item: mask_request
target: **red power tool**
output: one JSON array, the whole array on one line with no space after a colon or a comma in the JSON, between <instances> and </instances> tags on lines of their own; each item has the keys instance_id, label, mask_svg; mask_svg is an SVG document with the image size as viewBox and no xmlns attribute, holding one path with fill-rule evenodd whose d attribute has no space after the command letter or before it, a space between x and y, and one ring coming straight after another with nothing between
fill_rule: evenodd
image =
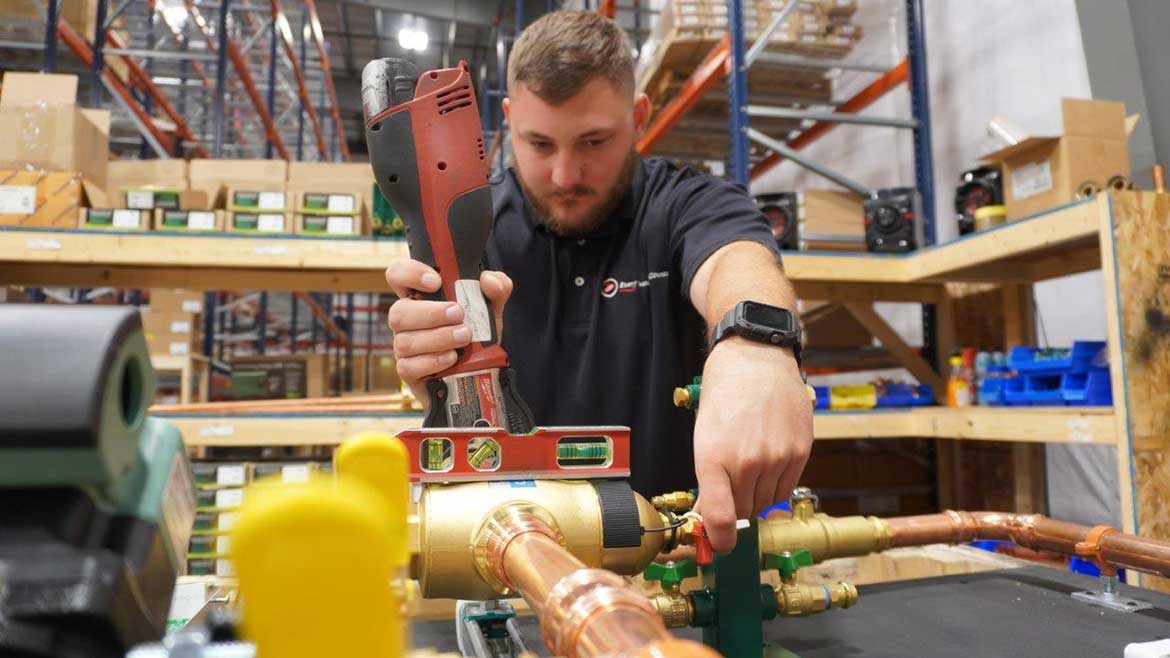
<instances>
[{"instance_id":1,"label":"red power tool","mask_svg":"<svg viewBox=\"0 0 1170 658\"><path fill-rule=\"evenodd\" d=\"M501 427L512 433L526 433L535 427L531 411L518 395L515 375L499 342L492 310L479 285L483 254L493 221L492 200L488 183L489 169L474 87L466 61L453 68L420 73L411 61L387 58L371 61L362 72L362 97L370 159L379 189L404 220L411 257L437 270L443 282L439 293L411 293L414 298L457 302L464 309L465 323L472 332L472 344L461 350L454 366L426 380L429 402L424 427Z\"/></svg>"}]
</instances>

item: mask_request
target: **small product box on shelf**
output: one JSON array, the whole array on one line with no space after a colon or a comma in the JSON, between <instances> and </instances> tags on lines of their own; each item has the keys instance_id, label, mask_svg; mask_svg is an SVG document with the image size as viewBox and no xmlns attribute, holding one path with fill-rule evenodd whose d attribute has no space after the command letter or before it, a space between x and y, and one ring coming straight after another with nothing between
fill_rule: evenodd
<instances>
[{"instance_id":1,"label":"small product box on shelf","mask_svg":"<svg viewBox=\"0 0 1170 658\"><path fill-rule=\"evenodd\" d=\"M173 188L160 188L143 187L126 189L122 192L126 208L145 210L162 209L178 209L184 206L182 197L184 193L183 189Z\"/></svg>"},{"instance_id":2,"label":"small product box on shelf","mask_svg":"<svg viewBox=\"0 0 1170 658\"><path fill-rule=\"evenodd\" d=\"M363 233L361 209L361 200L356 194L348 193L313 192L300 192L297 196L295 229L296 233L306 235L347 236L361 235Z\"/></svg>"},{"instance_id":3,"label":"small product box on shelf","mask_svg":"<svg viewBox=\"0 0 1170 658\"><path fill-rule=\"evenodd\" d=\"M291 232L290 217L287 213L262 211L230 211L227 228L227 232L238 233L271 234L286 234Z\"/></svg>"},{"instance_id":4,"label":"small product box on shelf","mask_svg":"<svg viewBox=\"0 0 1170 658\"><path fill-rule=\"evenodd\" d=\"M147 210L140 210L125 208L110 209L96 208L81 208L78 212L78 227L85 229L120 230L129 231L144 231L151 229L151 212Z\"/></svg>"},{"instance_id":5,"label":"small product box on shelf","mask_svg":"<svg viewBox=\"0 0 1170 658\"><path fill-rule=\"evenodd\" d=\"M246 212L261 212L265 211L282 212L287 211L286 195L284 191L269 191L246 189L229 188L228 209L233 211Z\"/></svg>"},{"instance_id":6,"label":"small product box on shelf","mask_svg":"<svg viewBox=\"0 0 1170 658\"><path fill-rule=\"evenodd\" d=\"M78 221L78 211L82 208L84 199L82 178L80 172L0 170L0 226L12 226L46 228L76 228Z\"/></svg>"},{"instance_id":7,"label":"small product box on shelf","mask_svg":"<svg viewBox=\"0 0 1170 658\"><path fill-rule=\"evenodd\" d=\"M155 209L154 213L154 229L160 231L185 232L189 233L222 232L224 215L222 210Z\"/></svg>"}]
</instances>

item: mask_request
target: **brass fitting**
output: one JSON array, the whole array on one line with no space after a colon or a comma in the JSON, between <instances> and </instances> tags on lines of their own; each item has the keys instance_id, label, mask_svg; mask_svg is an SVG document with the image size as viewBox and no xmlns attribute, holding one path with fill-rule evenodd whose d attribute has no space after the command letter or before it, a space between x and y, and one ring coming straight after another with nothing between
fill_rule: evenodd
<instances>
[{"instance_id":1,"label":"brass fitting","mask_svg":"<svg viewBox=\"0 0 1170 658\"><path fill-rule=\"evenodd\" d=\"M885 550L891 546L890 530L886 522L876 517L832 517L815 511L814 497L805 490L797 489L792 499L792 518L773 518L759 521L760 554L794 552L804 549L810 552L815 564L832 558L864 555Z\"/></svg>"},{"instance_id":2,"label":"brass fitting","mask_svg":"<svg viewBox=\"0 0 1170 658\"><path fill-rule=\"evenodd\" d=\"M675 548L675 532L645 531L638 546L604 547L604 522L598 494L593 484L587 481L537 480L533 486L515 487L503 482L480 482L424 486L418 506L416 543L417 558L412 561L412 573L419 581L423 598L454 598L483 600L505 596L507 588L495 567L483 561L489 553L480 539L480 530L505 507L527 505L540 511L527 517L538 519L555 532L553 539L586 566L607 569L622 575L640 574L660 552ZM642 529L661 529L670 525L670 520L653 508L645 498L632 493Z\"/></svg>"},{"instance_id":3,"label":"brass fitting","mask_svg":"<svg viewBox=\"0 0 1170 658\"><path fill-rule=\"evenodd\" d=\"M672 589L659 594L652 595L649 600L662 619L667 628L680 628L690 626L694 617L694 608L690 597L677 589Z\"/></svg>"},{"instance_id":4,"label":"brass fitting","mask_svg":"<svg viewBox=\"0 0 1170 658\"><path fill-rule=\"evenodd\" d=\"M694 494L688 491L676 491L652 497L650 502L653 507L658 510L667 510L671 512L678 513L686 512L692 509L696 498Z\"/></svg>"},{"instance_id":5,"label":"brass fitting","mask_svg":"<svg viewBox=\"0 0 1170 658\"><path fill-rule=\"evenodd\" d=\"M856 587L846 582L839 582L831 585L817 585L798 583L781 585L775 589L779 616L790 617L806 616L832 609L842 609L850 607L857 602L858 594Z\"/></svg>"}]
</instances>

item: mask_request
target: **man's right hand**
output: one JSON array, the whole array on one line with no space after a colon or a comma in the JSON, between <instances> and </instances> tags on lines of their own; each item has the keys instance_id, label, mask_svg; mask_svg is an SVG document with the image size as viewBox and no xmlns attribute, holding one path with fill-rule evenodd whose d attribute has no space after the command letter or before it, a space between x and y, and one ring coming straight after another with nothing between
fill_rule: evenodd
<instances>
[{"instance_id":1,"label":"man's right hand","mask_svg":"<svg viewBox=\"0 0 1170 658\"><path fill-rule=\"evenodd\" d=\"M464 325L464 310L454 301L427 301L407 298L411 291L431 293L441 289L441 278L434 269L418 261L404 258L394 262L387 269L385 275L390 288L398 298L388 310L388 325L393 335L393 345L398 376L410 387L416 398L426 405L428 401L423 378L451 367L457 359L456 349L467 346L471 339L470 329ZM511 279L501 272L483 271L480 277L481 289L494 311L498 336L502 334L503 308L514 287Z\"/></svg>"}]
</instances>

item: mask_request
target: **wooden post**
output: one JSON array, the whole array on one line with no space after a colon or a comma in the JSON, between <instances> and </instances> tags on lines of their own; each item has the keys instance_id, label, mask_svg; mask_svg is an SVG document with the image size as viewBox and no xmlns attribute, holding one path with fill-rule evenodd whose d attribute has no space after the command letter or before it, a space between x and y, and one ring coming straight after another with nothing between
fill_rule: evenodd
<instances>
[{"instance_id":1,"label":"wooden post","mask_svg":"<svg viewBox=\"0 0 1170 658\"><path fill-rule=\"evenodd\" d=\"M1042 513L1046 511L1046 469L1045 446L1020 442L1012 446L1014 511L1021 513ZM1035 310L1033 288L1032 284L1021 284L1003 286L1004 350L1021 345L1034 345L1036 341Z\"/></svg>"},{"instance_id":2,"label":"wooden post","mask_svg":"<svg viewBox=\"0 0 1170 658\"><path fill-rule=\"evenodd\" d=\"M937 459L936 468L938 499L939 506L944 509L961 508L962 458L963 443L952 439L936 439L935 444ZM943 383L943 388L935 393L940 402L945 402L946 391L945 386L946 378L949 374L949 357L956 344L956 318L954 301L943 286L941 297L935 302L936 334L936 360L940 377Z\"/></svg>"},{"instance_id":3,"label":"wooden post","mask_svg":"<svg viewBox=\"0 0 1170 658\"><path fill-rule=\"evenodd\" d=\"M1170 395L1166 394L1170 377L1170 195L1140 191L1102 194L1099 207L1102 268L1105 290L1107 330L1115 414L1118 433L1118 477L1124 531L1165 540L1170 539L1170 425ZM1140 583L1154 589L1170 592L1170 579L1143 576Z\"/></svg>"}]
</instances>

